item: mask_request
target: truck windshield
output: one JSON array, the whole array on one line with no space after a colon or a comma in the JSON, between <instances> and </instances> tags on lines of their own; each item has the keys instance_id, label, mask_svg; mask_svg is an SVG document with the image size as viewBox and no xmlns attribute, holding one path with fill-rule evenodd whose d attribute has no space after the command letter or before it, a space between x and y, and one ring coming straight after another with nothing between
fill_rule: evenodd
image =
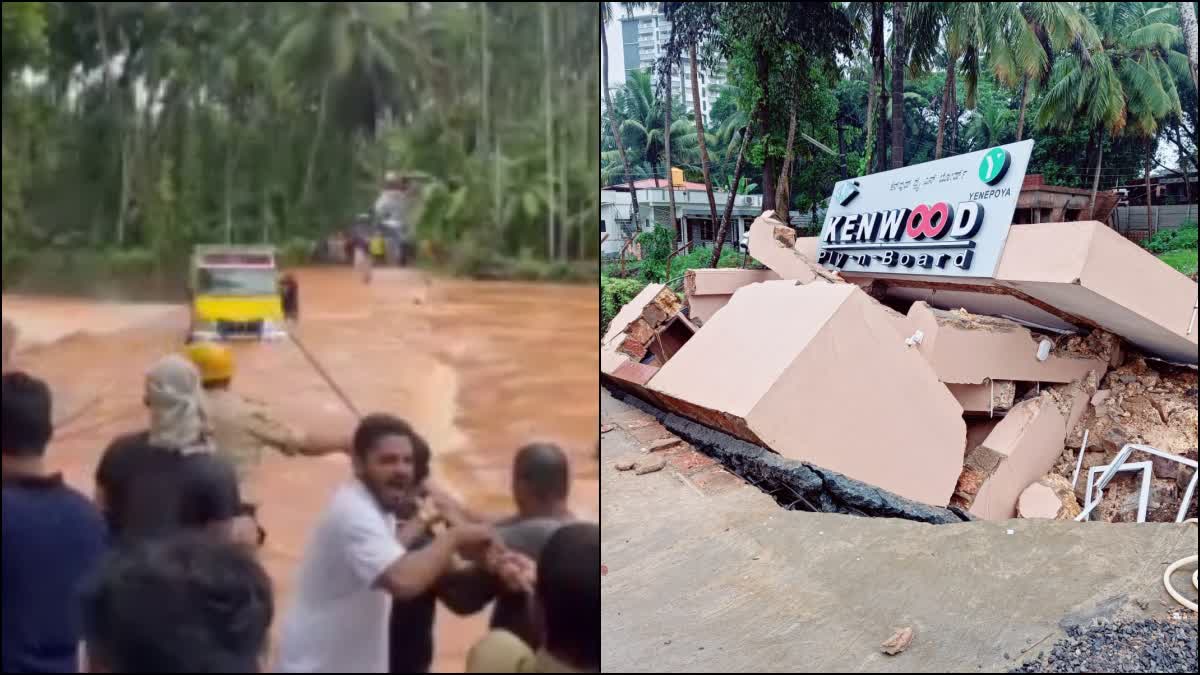
<instances>
[{"instance_id":1,"label":"truck windshield","mask_svg":"<svg viewBox=\"0 0 1200 675\"><path fill-rule=\"evenodd\" d=\"M228 296L262 296L278 294L276 275L274 269L200 268L198 275L198 294L203 295Z\"/></svg>"}]
</instances>

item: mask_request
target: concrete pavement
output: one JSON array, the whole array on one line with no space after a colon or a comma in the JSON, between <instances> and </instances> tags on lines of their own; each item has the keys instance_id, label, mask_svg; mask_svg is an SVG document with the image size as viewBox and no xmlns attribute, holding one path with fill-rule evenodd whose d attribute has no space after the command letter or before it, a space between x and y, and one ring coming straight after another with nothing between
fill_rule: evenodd
<instances>
[{"instance_id":1,"label":"concrete pavement","mask_svg":"<svg viewBox=\"0 0 1200 675\"><path fill-rule=\"evenodd\" d=\"M1112 616L1161 616L1179 608L1162 590L1161 575L1168 564L1197 550L1196 525L1118 524L1017 520L933 526L906 521L784 511L772 499L688 449L670 453L666 470L640 476L613 469L619 460L647 458L639 449L669 434L649 416L602 393L602 423L617 425L603 438L601 480L603 495L603 643L606 672L755 672L774 671L1003 672L1049 647L1069 625ZM909 649L896 657L881 654L879 644L906 625L917 633ZM1188 583L1180 573L1176 586Z\"/></svg>"}]
</instances>

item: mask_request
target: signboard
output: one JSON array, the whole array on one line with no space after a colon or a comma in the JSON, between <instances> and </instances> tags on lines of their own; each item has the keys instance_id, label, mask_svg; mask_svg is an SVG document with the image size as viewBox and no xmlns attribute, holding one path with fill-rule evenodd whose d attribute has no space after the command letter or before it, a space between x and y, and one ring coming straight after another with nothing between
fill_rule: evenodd
<instances>
[{"instance_id":1,"label":"signboard","mask_svg":"<svg viewBox=\"0 0 1200 675\"><path fill-rule=\"evenodd\" d=\"M1007 237L1033 146L1033 140L1025 141L839 182L835 187L818 242L818 263L841 271L965 277L993 277Z\"/></svg>"}]
</instances>

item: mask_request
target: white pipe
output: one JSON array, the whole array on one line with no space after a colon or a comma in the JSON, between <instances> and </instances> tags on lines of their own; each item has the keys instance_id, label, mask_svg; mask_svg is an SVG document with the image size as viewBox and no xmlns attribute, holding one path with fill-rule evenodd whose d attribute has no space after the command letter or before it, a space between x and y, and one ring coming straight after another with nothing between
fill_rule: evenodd
<instances>
[{"instance_id":1,"label":"white pipe","mask_svg":"<svg viewBox=\"0 0 1200 675\"><path fill-rule=\"evenodd\" d=\"M1087 446L1089 430L1085 429L1084 435L1072 480L1072 489L1077 485L1077 480L1081 469L1082 461Z\"/></svg>"},{"instance_id":2,"label":"white pipe","mask_svg":"<svg viewBox=\"0 0 1200 675\"><path fill-rule=\"evenodd\" d=\"M1171 575L1178 569L1184 565L1197 563L1198 559L1198 555L1192 555L1180 559L1170 565L1164 572L1163 579L1163 583L1169 595L1182 605L1192 611L1197 611L1197 603L1186 598L1176 591L1172 585L1170 579ZM1193 572L1191 580L1194 588L1198 588L1197 572ZM1183 522L1187 523L1197 523L1197 519L1193 518Z\"/></svg>"}]
</instances>

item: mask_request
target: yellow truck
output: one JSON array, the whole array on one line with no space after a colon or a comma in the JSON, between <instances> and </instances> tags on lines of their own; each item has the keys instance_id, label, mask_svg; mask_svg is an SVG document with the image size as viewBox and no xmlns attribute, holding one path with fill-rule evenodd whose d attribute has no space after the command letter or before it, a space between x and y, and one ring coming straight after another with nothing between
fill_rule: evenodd
<instances>
[{"instance_id":1,"label":"yellow truck","mask_svg":"<svg viewBox=\"0 0 1200 675\"><path fill-rule=\"evenodd\" d=\"M190 341L239 340L270 340L281 339L287 336L282 300L280 294L275 250L271 247L225 246L197 246L192 256L190 281L192 320L189 335Z\"/></svg>"}]
</instances>

